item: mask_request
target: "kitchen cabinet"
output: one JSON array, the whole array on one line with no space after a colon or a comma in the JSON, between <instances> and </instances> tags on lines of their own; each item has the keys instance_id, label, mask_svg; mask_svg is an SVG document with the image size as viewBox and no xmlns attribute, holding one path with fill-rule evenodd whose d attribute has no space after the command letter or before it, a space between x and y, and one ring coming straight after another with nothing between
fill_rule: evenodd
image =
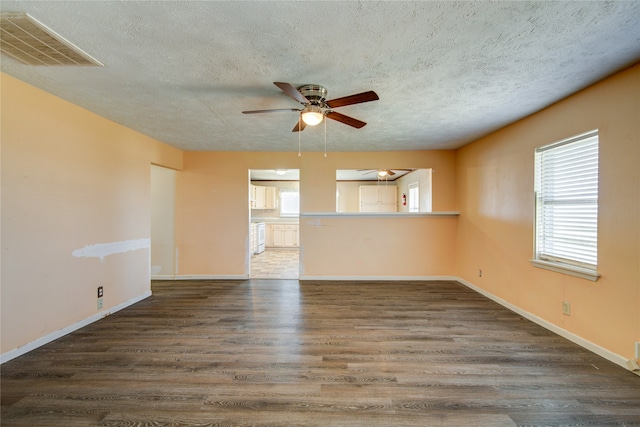
<instances>
[{"instance_id":1,"label":"kitchen cabinet","mask_svg":"<svg viewBox=\"0 0 640 427\"><path fill-rule=\"evenodd\" d=\"M266 247L272 247L289 248L299 247L299 226L296 224L270 224L267 226L266 239Z\"/></svg>"},{"instance_id":2,"label":"kitchen cabinet","mask_svg":"<svg viewBox=\"0 0 640 427\"><path fill-rule=\"evenodd\" d=\"M273 229L274 225L272 224L268 224L266 225L265 246L268 247L274 247L274 231Z\"/></svg>"},{"instance_id":3,"label":"kitchen cabinet","mask_svg":"<svg viewBox=\"0 0 640 427\"><path fill-rule=\"evenodd\" d=\"M251 209L273 209L277 208L277 187L261 186L251 185Z\"/></svg>"},{"instance_id":4,"label":"kitchen cabinet","mask_svg":"<svg viewBox=\"0 0 640 427\"><path fill-rule=\"evenodd\" d=\"M397 186L393 185L365 185L360 187L360 212L397 212Z\"/></svg>"}]
</instances>

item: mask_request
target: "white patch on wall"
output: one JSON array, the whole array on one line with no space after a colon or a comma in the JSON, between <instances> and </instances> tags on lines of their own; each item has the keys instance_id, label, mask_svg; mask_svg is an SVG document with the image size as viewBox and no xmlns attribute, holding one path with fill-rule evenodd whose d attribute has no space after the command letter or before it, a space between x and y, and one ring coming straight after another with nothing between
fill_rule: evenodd
<instances>
[{"instance_id":1,"label":"white patch on wall","mask_svg":"<svg viewBox=\"0 0 640 427\"><path fill-rule=\"evenodd\" d=\"M142 249L150 249L150 238L138 239L107 243L100 243L92 245L88 245L82 248L74 250L71 254L75 257L99 258L102 262L106 256Z\"/></svg>"}]
</instances>

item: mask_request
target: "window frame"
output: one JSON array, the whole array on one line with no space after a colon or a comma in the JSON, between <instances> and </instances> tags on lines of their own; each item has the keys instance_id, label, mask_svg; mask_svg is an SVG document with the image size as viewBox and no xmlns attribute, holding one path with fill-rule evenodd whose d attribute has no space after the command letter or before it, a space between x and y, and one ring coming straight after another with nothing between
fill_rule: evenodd
<instances>
[{"instance_id":1,"label":"window frame","mask_svg":"<svg viewBox=\"0 0 640 427\"><path fill-rule=\"evenodd\" d=\"M597 220L598 216L599 146L599 134L598 129L536 148L534 163L534 212L533 257L530 261L534 266L594 281L601 276L597 272L598 242ZM590 238L594 243L586 256L581 259L571 257L574 248L554 251L553 245L561 246L567 239L554 238L555 233L568 232L573 239L579 238L580 234L589 234L587 229L578 231L569 231L572 227L563 226L557 227L553 226L541 227L542 219L551 217L551 223L560 219L567 220L561 206L583 208L586 214L590 208L593 213L594 205L593 190L587 191L595 185L595 227L594 235ZM561 163L562 171L579 180L579 191L573 182L567 190L567 181L554 171L544 175L545 168L549 169L558 158L567 155L566 151L570 145L581 144L579 145L592 144L595 136L595 150L588 154L588 161L580 161L586 164L595 162L595 178L593 173L586 178L576 176L583 172L585 168L573 171L565 164ZM542 234L548 228L551 234L546 240ZM569 218L570 224L575 226L575 218ZM555 196L553 192L563 192L562 196ZM586 191L587 195L583 197L582 193ZM588 258L595 260L589 263Z\"/></svg>"}]
</instances>

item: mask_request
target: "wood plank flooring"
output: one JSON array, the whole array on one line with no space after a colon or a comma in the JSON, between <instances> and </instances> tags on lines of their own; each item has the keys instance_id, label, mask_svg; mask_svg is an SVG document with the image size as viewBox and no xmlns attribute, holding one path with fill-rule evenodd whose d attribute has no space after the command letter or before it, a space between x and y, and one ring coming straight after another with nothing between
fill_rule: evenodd
<instances>
[{"instance_id":1,"label":"wood plank flooring","mask_svg":"<svg viewBox=\"0 0 640 427\"><path fill-rule=\"evenodd\" d=\"M640 426L640 378L509 311L456 282L306 282L256 279L236 282L214 281L154 282L150 298L1 366L1 426L492 426Z\"/></svg>"}]
</instances>

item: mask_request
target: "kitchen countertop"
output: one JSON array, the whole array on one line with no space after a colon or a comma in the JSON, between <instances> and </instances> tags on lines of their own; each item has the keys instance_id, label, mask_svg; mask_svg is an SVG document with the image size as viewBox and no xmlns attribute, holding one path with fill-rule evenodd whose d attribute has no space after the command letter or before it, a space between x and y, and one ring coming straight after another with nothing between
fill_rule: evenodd
<instances>
[{"instance_id":1,"label":"kitchen countertop","mask_svg":"<svg viewBox=\"0 0 640 427\"><path fill-rule=\"evenodd\" d=\"M252 219L252 223L256 223L263 222L267 224L278 224L293 225L297 225L299 224L299 220L296 216L296 218L277 218L273 217L275 218L258 218Z\"/></svg>"}]
</instances>

